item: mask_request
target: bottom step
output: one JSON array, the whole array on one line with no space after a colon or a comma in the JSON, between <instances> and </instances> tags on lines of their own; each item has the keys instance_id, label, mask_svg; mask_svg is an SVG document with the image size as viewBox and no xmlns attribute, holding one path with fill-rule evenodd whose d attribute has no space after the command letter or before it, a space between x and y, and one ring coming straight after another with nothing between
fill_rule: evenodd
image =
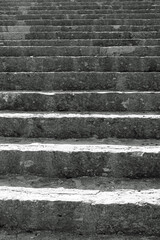
<instances>
[{"instance_id":1,"label":"bottom step","mask_svg":"<svg viewBox=\"0 0 160 240\"><path fill-rule=\"evenodd\" d=\"M3 240L159 240L159 238L158 237L150 236L152 237L141 236L137 236L111 235L99 236L95 235L90 237L88 236L83 236L72 234L61 233L59 234L57 233L55 234L51 232L47 232L45 231L41 232L37 231L32 233L10 233L2 231L1 233L0 231L0 239Z\"/></svg>"},{"instance_id":2,"label":"bottom step","mask_svg":"<svg viewBox=\"0 0 160 240\"><path fill-rule=\"evenodd\" d=\"M30 178L26 179L20 176L15 179L10 178L0 180L0 227L6 229L19 229L24 231L45 230L49 230L60 233L63 232L89 235L100 234L116 234L143 235L152 236L150 235L160 236L160 180L131 180L107 178L79 178L66 180L64 179L54 179L47 183L44 178Z\"/></svg>"}]
</instances>

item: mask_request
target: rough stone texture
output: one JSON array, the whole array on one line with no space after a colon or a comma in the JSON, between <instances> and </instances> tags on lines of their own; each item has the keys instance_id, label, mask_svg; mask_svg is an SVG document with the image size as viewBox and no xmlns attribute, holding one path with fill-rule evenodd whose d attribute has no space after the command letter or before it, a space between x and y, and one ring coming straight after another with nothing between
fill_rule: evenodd
<instances>
[{"instance_id":1,"label":"rough stone texture","mask_svg":"<svg viewBox=\"0 0 160 240\"><path fill-rule=\"evenodd\" d=\"M20 139L11 139L5 142L1 138L0 151L0 166L1 164L0 174L2 175L10 173L15 174L31 174L52 177L68 177L66 178L82 176L107 176L135 178L146 177L160 177L160 152L159 141L155 141L151 140L147 141L141 140L137 141L129 140L123 140L119 141L115 139L109 141L105 139L97 141L89 139L85 141L79 140L54 141L47 139L32 139L28 140Z\"/></svg>"},{"instance_id":2,"label":"rough stone texture","mask_svg":"<svg viewBox=\"0 0 160 240\"><path fill-rule=\"evenodd\" d=\"M128 56L121 57L115 56L117 57L110 57L112 56L104 57L61 57L63 56L57 57L34 57L29 57L0 57L0 72L49 72L53 71L58 72L64 71L65 72L71 72L75 71L79 72L83 71L92 72L90 71L109 72L160 72L160 59L158 56L150 57L131 57L133 56L127 57Z\"/></svg>"},{"instance_id":3,"label":"rough stone texture","mask_svg":"<svg viewBox=\"0 0 160 240\"><path fill-rule=\"evenodd\" d=\"M118 14L120 13L104 14L64 14L56 14L52 15L49 11L48 14L43 12L44 13L38 14L33 13L33 14L27 11L27 15L25 12L23 15L19 14L18 13L15 17L15 14L10 13L10 18L15 18L13 19L19 20L44 19L66 19L97 19L95 20L102 19L142 19L158 19L159 17L159 15L154 13L124 13ZM1 13L0 20L4 19L4 15L2 14ZM69 2L69 6L71 6ZM90 6L91 8L91 5Z\"/></svg>"},{"instance_id":4,"label":"rough stone texture","mask_svg":"<svg viewBox=\"0 0 160 240\"><path fill-rule=\"evenodd\" d=\"M87 92L51 92L23 92L19 91L15 92L6 92L2 91L4 92L0 92L0 110L30 111L68 111L72 112L93 111L97 111L98 108L100 112L117 112L127 112L125 111L135 112L160 111L160 92L120 92L116 91L92 92L91 91Z\"/></svg>"},{"instance_id":5,"label":"rough stone texture","mask_svg":"<svg viewBox=\"0 0 160 240\"><path fill-rule=\"evenodd\" d=\"M91 47L77 47L79 46L72 47L68 46L64 47L50 47L52 46L44 47L33 47L10 47L0 46L0 56L30 56L156 56L160 56L160 47L154 46L143 47L141 46L137 47L133 46L113 47L95 47L97 46ZM17 35L16 32L15 35Z\"/></svg>"},{"instance_id":6,"label":"rough stone texture","mask_svg":"<svg viewBox=\"0 0 160 240\"><path fill-rule=\"evenodd\" d=\"M28 31L26 32L6 32L0 33L0 40L3 40L4 38L7 40L23 40L42 39L46 39L50 40L51 39L71 39L69 40L76 39L122 39L120 38L127 39L148 39L153 38L151 39L156 39L160 38L160 34L156 31L152 31L132 32L106 32L74 32L76 31L70 32L36 32L28 33Z\"/></svg>"},{"instance_id":7,"label":"rough stone texture","mask_svg":"<svg viewBox=\"0 0 160 240\"><path fill-rule=\"evenodd\" d=\"M24 20L24 25L32 26L33 25L49 25L58 26L83 25L125 25L154 25L152 24L158 25L159 23L159 19L125 19L127 20L120 19L116 19L100 20L88 19L82 20L84 19L80 19L66 20L68 19L62 20L52 20L46 19L40 20L34 19L36 20ZM3 19L5 20L0 20L0 26L7 25L13 25L11 26L18 25L23 21L14 19L8 20L7 20ZM43 9L45 10L42 6L41 10ZM70 5L68 8L69 11L70 7ZM48 7L51 9L52 9L52 7ZM54 7L53 9L55 9ZM160 10L160 7L159 8ZM80 9L81 11L81 8Z\"/></svg>"},{"instance_id":8,"label":"rough stone texture","mask_svg":"<svg viewBox=\"0 0 160 240\"><path fill-rule=\"evenodd\" d=\"M68 0L64 1L58 0L12 0L0 0L0 108L0 128L0 227L9 231L10 235L4 232L0 232L0 239L38 239L51 240L73 239L148 240L157 240L160 236L160 181L160 141L154 139L160 139L160 114L155 112L160 110L159 91L160 53L159 46L160 42L159 23L160 4L158 0L153 1L147 0L124 1ZM51 230L55 233L43 232L32 232L36 230ZM148 178L144 180L131 180L131 178L143 178ZM112 137L124 139L111 139ZM158 237L145 237L154 235Z\"/></svg>"},{"instance_id":9,"label":"rough stone texture","mask_svg":"<svg viewBox=\"0 0 160 240\"><path fill-rule=\"evenodd\" d=\"M155 189L156 184L149 182L148 188L139 190L134 190L133 185L130 189L130 183L126 185L126 189L122 189L115 188L111 190L90 190L59 188L48 188L10 187L0 187L1 191L0 202L0 208L1 216L0 225L9 229L36 230L48 230L59 231L83 234L116 234L125 233L127 234L160 235L159 218L159 189Z\"/></svg>"},{"instance_id":10,"label":"rough stone texture","mask_svg":"<svg viewBox=\"0 0 160 240\"><path fill-rule=\"evenodd\" d=\"M0 40L0 45L3 46L98 46L102 47L113 46L150 46L159 45L160 43L160 39L92 39L88 40L84 39L75 39L69 40L65 39L57 40L46 40L40 39L38 40L34 39L32 40Z\"/></svg>"},{"instance_id":11,"label":"rough stone texture","mask_svg":"<svg viewBox=\"0 0 160 240\"><path fill-rule=\"evenodd\" d=\"M160 116L157 114L104 114L74 114L38 113L10 113L4 112L0 114L0 136L7 137L22 137L37 138L41 137L50 138L60 139L75 138L87 138L91 137L100 138L107 138L111 137L124 138L146 139L151 138L160 139L160 133L159 129L160 123Z\"/></svg>"},{"instance_id":12,"label":"rough stone texture","mask_svg":"<svg viewBox=\"0 0 160 240\"><path fill-rule=\"evenodd\" d=\"M1 26L0 28L2 32L27 32L29 28L30 33L31 32L47 32L60 31L64 32L75 31L75 32L80 31L90 32L95 31L95 32L114 31L130 31L134 32L143 31L158 31L159 29L159 25L148 25L144 26L138 25L140 26L130 25L92 25L94 26L89 25L69 26L54 26L50 25L46 26L41 25L33 26L23 26L18 25L20 26L10 26L4 27L6 26ZM35 10L30 11L36 14L44 11L42 10ZM52 14L56 14L56 10L49 10L46 12L50 12ZM77 12L76 11L72 13L74 14ZM15 14L16 14L16 12L12 12ZM68 12L65 13L68 14ZM85 10L84 13L85 15ZM0 12L1 14L1 10Z\"/></svg>"},{"instance_id":13,"label":"rough stone texture","mask_svg":"<svg viewBox=\"0 0 160 240\"><path fill-rule=\"evenodd\" d=\"M150 237L144 236L140 236L136 235L134 236L118 235L120 236L114 235L105 235L83 236L74 234L60 233L55 233L57 234L47 231L42 232L38 231L34 231L33 233L23 233L11 231L9 232L2 231L4 232L0 232L0 239L3 240L45 240L87 240L157 240L160 238L158 237L152 236Z\"/></svg>"},{"instance_id":14,"label":"rough stone texture","mask_svg":"<svg viewBox=\"0 0 160 240\"><path fill-rule=\"evenodd\" d=\"M160 73L156 72L150 72L152 73L147 72L143 73L144 72L124 73L112 73L108 72L104 73L98 72L50 72L46 73L42 72L35 73L33 72L23 73L19 72L11 73L6 73L2 72L4 73L0 73L0 86L1 90L26 90L39 91L66 90L70 91L79 90L79 91L84 90L116 90L123 91L127 90L152 91L160 91L160 83L159 79L160 77Z\"/></svg>"}]
</instances>

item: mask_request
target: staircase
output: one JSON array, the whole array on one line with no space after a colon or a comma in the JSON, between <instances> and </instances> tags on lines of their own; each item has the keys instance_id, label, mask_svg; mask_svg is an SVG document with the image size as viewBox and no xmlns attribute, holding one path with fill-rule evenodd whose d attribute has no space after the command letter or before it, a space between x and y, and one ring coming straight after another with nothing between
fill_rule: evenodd
<instances>
[{"instance_id":1,"label":"staircase","mask_svg":"<svg viewBox=\"0 0 160 240\"><path fill-rule=\"evenodd\" d=\"M0 239L9 240L27 240L31 239L40 240L107 240L160 240L160 96L160 0L0 0L0 229Z\"/></svg>"}]
</instances>

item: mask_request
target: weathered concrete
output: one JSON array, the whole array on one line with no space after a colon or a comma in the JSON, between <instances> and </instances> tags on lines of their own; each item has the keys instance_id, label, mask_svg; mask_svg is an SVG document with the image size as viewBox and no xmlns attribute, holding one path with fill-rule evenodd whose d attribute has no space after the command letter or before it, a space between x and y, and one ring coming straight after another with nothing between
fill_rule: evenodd
<instances>
[{"instance_id":1,"label":"weathered concrete","mask_svg":"<svg viewBox=\"0 0 160 240\"><path fill-rule=\"evenodd\" d=\"M0 227L15 231L10 235L4 232L0 232L0 238L7 240L12 239L47 239L75 239L146 240L157 240L160 236L160 206L159 202L160 186L160 114L155 112L160 110L159 92L160 88L160 52L158 47L160 43L159 20L160 4L158 0L113 1L55 0L14 0L0 0L0 88L0 110L4 110L0 115ZM49 230L60 233L39 232L28 234L20 232L22 231ZM131 180L128 178L143 178L151 178L146 180ZM115 111L126 111L126 113L120 113ZM147 237L155 234L157 237ZM58 111L67 111L62 113Z\"/></svg>"},{"instance_id":2,"label":"weathered concrete","mask_svg":"<svg viewBox=\"0 0 160 240\"><path fill-rule=\"evenodd\" d=\"M59 26L82 25L158 25L159 23L159 19L126 19L128 20L122 19L110 19L106 20L94 19L80 19L66 20L68 19L62 20L49 20L51 19L38 20L34 19L36 20L25 20L23 21L24 25L30 25L28 26L37 25L48 25ZM12 20L5 20L5 19L0 21L0 26L7 25L18 25L23 22L21 21L23 20L10 19Z\"/></svg>"},{"instance_id":3,"label":"weathered concrete","mask_svg":"<svg viewBox=\"0 0 160 240\"><path fill-rule=\"evenodd\" d=\"M160 39L88 39L90 40L84 39L74 39L70 40L66 39L48 40L38 39L40 40L31 39L33 40L0 40L0 46L82 46L98 46L102 47L119 46L155 46L160 44Z\"/></svg>"},{"instance_id":4,"label":"weathered concrete","mask_svg":"<svg viewBox=\"0 0 160 240\"><path fill-rule=\"evenodd\" d=\"M117 32L119 31L113 32L66 32L42 32L28 33L28 31L26 32L6 32L0 33L0 40L18 40L23 39L21 40L29 39L27 40L34 39L81 39L122 39L120 38L127 39L132 39L136 38L141 39L149 39L151 38L156 39L160 38L160 33L156 31L152 31L132 32Z\"/></svg>"},{"instance_id":5,"label":"weathered concrete","mask_svg":"<svg viewBox=\"0 0 160 240\"><path fill-rule=\"evenodd\" d=\"M84 71L89 72L93 71L106 72L158 72L160 71L160 57L156 56L152 57L138 57L126 56L122 57L120 56L110 57L112 56L104 57L75 57L61 57L63 56L57 57L34 57L0 57L0 72L49 72L53 71L58 72L71 72L75 71L79 72Z\"/></svg>"},{"instance_id":6,"label":"weathered concrete","mask_svg":"<svg viewBox=\"0 0 160 240\"><path fill-rule=\"evenodd\" d=\"M10 231L6 232L7 231L1 231L0 234L0 239L7 240L49 240L58 240L62 239L67 240L157 240L160 238L153 236L149 237L147 236L140 236L136 235L134 236L118 235L120 236L114 235L104 235L84 236L83 234L83 236L76 234L59 233L55 233L47 231L42 231L44 232L39 231L35 231L31 233L23 233L14 231Z\"/></svg>"},{"instance_id":7,"label":"weathered concrete","mask_svg":"<svg viewBox=\"0 0 160 240\"><path fill-rule=\"evenodd\" d=\"M160 133L159 129L160 123L160 115L151 113L152 114L103 114L97 113L93 114L91 113L87 114L81 113L83 114L57 113L24 113L4 112L0 114L0 136L7 137L46 137L58 139L77 138L90 138L88 137L105 138L113 137L122 138L127 138L146 139L151 138L160 139Z\"/></svg>"},{"instance_id":8,"label":"weathered concrete","mask_svg":"<svg viewBox=\"0 0 160 240\"><path fill-rule=\"evenodd\" d=\"M97 140L87 139L82 141L81 139L61 141L54 141L51 139L20 139L18 138L8 139L1 139L0 146L0 166L1 164L0 173L2 175L11 173L14 174L31 174L49 177L68 177L66 178L82 176L99 176L136 178L147 177L160 177L160 142L153 140L120 140L114 139L106 140L108 139Z\"/></svg>"},{"instance_id":9,"label":"weathered concrete","mask_svg":"<svg viewBox=\"0 0 160 240\"><path fill-rule=\"evenodd\" d=\"M146 73L141 72L121 73L108 72L104 73L98 72L39 72L35 73L33 72L23 73L19 72L13 73L6 73L2 72L4 73L0 73L0 88L3 90L11 90L46 91L62 90L67 91L95 90L108 90L115 91L113 90L126 91L134 90L145 91L160 91L160 83L159 79L160 77L160 73L156 72L144 72Z\"/></svg>"},{"instance_id":10,"label":"weathered concrete","mask_svg":"<svg viewBox=\"0 0 160 240\"><path fill-rule=\"evenodd\" d=\"M15 27L13 26L0 27L3 32L26 32L28 31L28 28L30 32L47 32L60 31L64 32L75 31L85 31L89 32L96 31L94 32L117 31L131 31L135 32L142 31L158 31L160 27L160 25L148 25L144 26L138 25L140 26L130 25L106 25L108 26L102 25L93 25L95 26L89 25L70 26L55 26L49 25L45 26L41 25L34 26L28 27L30 26L21 26L19 25Z\"/></svg>"},{"instance_id":11,"label":"weathered concrete","mask_svg":"<svg viewBox=\"0 0 160 240\"><path fill-rule=\"evenodd\" d=\"M62 20L67 19L104 19L159 19L159 14L156 15L155 13L129 13L131 14L124 13L118 14L120 13L106 14L49 14L49 11L48 14L43 13L39 14L31 14L29 13L21 15L22 14L17 14L16 17L14 13L13 15L11 14L9 15L10 19L13 18L17 20L38 19L64 19ZM4 19L4 14L1 14L0 17L1 20Z\"/></svg>"},{"instance_id":12,"label":"weathered concrete","mask_svg":"<svg viewBox=\"0 0 160 240\"><path fill-rule=\"evenodd\" d=\"M60 111L81 112L85 111L112 112L127 112L125 111L135 112L160 111L160 92L133 92L105 91L101 92L96 91L70 92L65 91L65 92L30 92L23 91L11 92L6 92L2 91L4 92L0 92L0 110L30 111Z\"/></svg>"},{"instance_id":13,"label":"weathered concrete","mask_svg":"<svg viewBox=\"0 0 160 240\"><path fill-rule=\"evenodd\" d=\"M117 189L104 191L96 190L88 190L60 188L42 188L10 187L4 186L0 187L1 194L0 197L0 206L1 218L0 225L7 228L20 229L27 231L31 230L51 230L61 232L61 231L80 234L113 234L121 232L122 233L127 234L160 235L159 216L160 209L159 202L159 189L153 189L154 185L151 184L149 189L135 190L129 188L129 184L127 189Z\"/></svg>"},{"instance_id":14,"label":"weathered concrete","mask_svg":"<svg viewBox=\"0 0 160 240\"><path fill-rule=\"evenodd\" d=\"M135 9L131 11L132 10L122 9L114 9L114 10L110 8L111 9L92 9L72 10L61 10L63 9L57 10L52 7L42 7L36 6L38 7L28 7L27 9L27 13L30 14L43 14L45 13L44 10L48 12L50 14L114 14L128 14L132 12L133 13L138 14L142 13L143 14L151 13L155 13L155 6L154 8L144 9ZM5 7L1 7L0 12L0 13L4 14L8 14L8 15L24 13L24 8L26 9L26 7L21 7L21 8L16 7L12 7L8 8L7 6ZM160 9L156 9L156 14L158 14ZM11 3L12 2L8 3L11 4ZM128 3L129 5L129 0Z\"/></svg>"},{"instance_id":15,"label":"weathered concrete","mask_svg":"<svg viewBox=\"0 0 160 240\"><path fill-rule=\"evenodd\" d=\"M147 46L149 47L141 46L129 46L109 47L83 46L73 46L75 47L67 46L63 46L49 47L37 46L27 47L23 46L19 47L9 46L8 47L4 46L0 46L0 56L160 56L160 47L158 46Z\"/></svg>"}]
</instances>

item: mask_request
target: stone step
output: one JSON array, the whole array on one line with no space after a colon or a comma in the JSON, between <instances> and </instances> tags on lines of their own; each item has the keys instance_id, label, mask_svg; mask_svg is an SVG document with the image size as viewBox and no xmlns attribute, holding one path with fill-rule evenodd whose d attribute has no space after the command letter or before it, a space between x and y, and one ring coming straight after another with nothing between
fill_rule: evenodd
<instances>
[{"instance_id":1,"label":"stone step","mask_svg":"<svg viewBox=\"0 0 160 240\"><path fill-rule=\"evenodd\" d=\"M0 46L0 56L18 56L16 57L23 56L74 56L160 56L160 47L158 46L126 46L102 47L88 46L84 47L80 46L74 47L69 46L63 47L58 47L60 46L54 47L45 47L39 46L33 47L12 47Z\"/></svg>"},{"instance_id":2,"label":"stone step","mask_svg":"<svg viewBox=\"0 0 160 240\"><path fill-rule=\"evenodd\" d=\"M45 6L60 7L64 7L64 8L69 6L74 7L83 7L85 6L89 8L90 7L94 7L98 9L103 9L103 7L117 9L123 9L123 7L130 7L137 8L137 10L139 5L142 8L147 8L151 7L152 8L156 8L156 6L160 6L159 2L157 0L155 3L151 2L139 2L129 1L129 5L128 6L128 1L118 2L114 2L114 3L103 1L105 2L92 2L88 1L78 2L68 2L64 1L57 3L59 2L55 2L45 1L46 2L39 1L41 2L27 1L20 2L14 1L9 1L3 2L1 0L0 5L3 6L8 6L8 5L12 7L20 5L20 7L28 7Z\"/></svg>"},{"instance_id":3,"label":"stone step","mask_svg":"<svg viewBox=\"0 0 160 240\"><path fill-rule=\"evenodd\" d=\"M124 6L121 7L117 6L112 7L106 6L102 7L92 6L89 7L89 5L87 6L83 5L79 6L71 6L71 13L69 10L69 5L67 6L62 7L64 8L55 5L54 7L51 5L39 5L29 6L31 5L26 6L22 5L18 7L18 6L14 4L15 5L8 4L4 5L0 4L1 9L0 10L1 11L9 12L9 11L23 14L30 13L35 13L35 11L39 10L43 13L48 10L50 11L48 12L52 11L55 13L61 14L62 13L66 13L70 14L74 12L77 13L77 12L82 14L83 13L89 14L98 13L104 14L122 13L129 13L129 12L138 14L139 13L147 13L145 14L153 13L158 14L158 13L160 9L160 5L155 6L143 7L137 8L130 6L132 7L128 8Z\"/></svg>"},{"instance_id":4,"label":"stone step","mask_svg":"<svg viewBox=\"0 0 160 240\"><path fill-rule=\"evenodd\" d=\"M48 19L38 20L34 19L30 20L18 20L10 19L12 20L7 20L3 19L5 20L0 20L0 26L12 26L25 25L29 26L42 25L63 26L70 26L89 25L137 25L135 26L144 25L159 25L159 19L109 19L105 20L97 19L77 19L67 20L69 19L55 20Z\"/></svg>"},{"instance_id":5,"label":"stone step","mask_svg":"<svg viewBox=\"0 0 160 240\"><path fill-rule=\"evenodd\" d=\"M101 92L97 91L65 92L35 92L31 91L27 92L18 91L14 92L9 91L5 92L3 90L0 94L0 110L30 111L63 111L78 112L89 111L98 112L96 111L105 112L143 112L160 111L160 92L139 92L135 91L129 92L105 91Z\"/></svg>"},{"instance_id":6,"label":"stone step","mask_svg":"<svg viewBox=\"0 0 160 240\"><path fill-rule=\"evenodd\" d=\"M7 20L3 19L5 20L0 20L0 26L10 26L25 25L29 26L42 25L63 26L69 26L88 25L137 25L135 26L142 25L159 25L160 20L158 19L110 19L106 20L96 19L76 19L70 20L66 19L58 20L47 19L39 20L34 19L30 20L19 20L13 19Z\"/></svg>"},{"instance_id":7,"label":"stone step","mask_svg":"<svg viewBox=\"0 0 160 240\"><path fill-rule=\"evenodd\" d=\"M53 7L49 8L45 7L44 8L40 7L24 7L26 6L16 7L10 6L10 8L6 7L4 7L0 9L0 13L5 14L11 15L14 14L27 14L25 13L32 14L43 14L48 12L50 14L117 14L127 14L131 13L140 14L140 13L145 14L154 14L152 13L158 14L159 12L159 10L154 8L142 9L129 9L131 10L123 9L118 9L113 10L112 8L108 9L100 9L88 10L90 9L84 10L86 9L78 10L57 10L54 8L53 10Z\"/></svg>"},{"instance_id":8,"label":"stone step","mask_svg":"<svg viewBox=\"0 0 160 240\"><path fill-rule=\"evenodd\" d=\"M54 40L49 40L45 39L45 40L40 39L34 40L36 39L28 40L0 40L0 46L82 46L96 46L101 47L120 46L159 46L160 44L160 38L158 39L138 39L133 38L135 39L89 39L71 39L73 40L64 39L58 40L60 39Z\"/></svg>"},{"instance_id":9,"label":"stone step","mask_svg":"<svg viewBox=\"0 0 160 240\"><path fill-rule=\"evenodd\" d=\"M160 91L160 72L135 72L123 73L117 72L119 73L107 72L36 72L38 73L30 72L15 72L11 73L7 72L5 73L0 72L0 89L5 91L9 90L44 91L52 91L56 90L71 91L104 90L108 90L115 91L113 90L126 91Z\"/></svg>"},{"instance_id":10,"label":"stone step","mask_svg":"<svg viewBox=\"0 0 160 240\"><path fill-rule=\"evenodd\" d=\"M75 57L71 56L65 57L66 56L52 57L29 57L0 57L0 72L75 72L75 71L79 72L83 71L88 72L93 72L91 71L100 72L160 72L160 57L156 56L145 57L125 56L118 56L112 57L114 56L103 57L101 56L97 57L91 56L85 57L87 56Z\"/></svg>"},{"instance_id":11,"label":"stone step","mask_svg":"<svg viewBox=\"0 0 160 240\"><path fill-rule=\"evenodd\" d=\"M42 112L14 112L0 111L0 137L9 137L44 138L64 139L73 138L87 138L94 137L100 139L113 137L117 138L152 139L160 139L159 124L160 126L160 114L155 112L147 113L91 113L93 112L85 113L64 113Z\"/></svg>"},{"instance_id":12,"label":"stone step","mask_svg":"<svg viewBox=\"0 0 160 240\"><path fill-rule=\"evenodd\" d=\"M129 3L135 5L133 4L148 5L154 6L158 4L159 4L159 2L158 0L152 1L146 1L128 0L130 1L125 0L116 2L108 1L105 0L101 1L101 0L97 2L97 1L90 0L84 1L68 1L70 0L64 1L54 1L50 0L44 1L36 1L19 1L21 0L16 1L8 0L4 2L5 1L1 0L0 3L4 4L8 3L9 4L18 4L25 5L30 3L32 5L36 5L39 3L40 4L44 4L46 3L56 5L54 4L61 5L82 5L90 5L104 5L117 6Z\"/></svg>"},{"instance_id":13,"label":"stone step","mask_svg":"<svg viewBox=\"0 0 160 240\"><path fill-rule=\"evenodd\" d=\"M30 239L39 240L45 239L48 240L57 240L65 238L63 239L67 240L90 240L91 238L88 236L83 236L76 234L58 233L54 233L50 231L32 231L32 233L25 232L21 233L22 232L16 233L13 231L2 231L0 232L0 236L2 239L9 240L23 240L21 239L28 240L32 240ZM97 238L100 240L105 240L103 239L112 240L145 240L158 240L159 237L153 236L144 236L133 235L135 236L124 235L120 234L122 235L104 235L96 236L98 235L93 236L92 235L92 240L97 240Z\"/></svg>"},{"instance_id":14,"label":"stone step","mask_svg":"<svg viewBox=\"0 0 160 240\"><path fill-rule=\"evenodd\" d=\"M82 180L77 181L77 186L73 188L66 187L62 187L65 183L61 184L54 182L50 189L47 184L42 187L28 187L22 182L14 185L10 184L7 185L2 179L0 190L0 200L1 226L6 229L21 230L31 232L34 230L51 230L55 232L65 232L82 235L89 234L91 238L97 234L122 234L146 236L155 235L159 236L160 232L159 223L159 203L160 185L159 181L149 180L151 181L125 181L120 179L118 183L110 182L106 183L107 179L97 180L93 179L87 179L89 182Z\"/></svg>"},{"instance_id":15,"label":"stone step","mask_svg":"<svg viewBox=\"0 0 160 240\"><path fill-rule=\"evenodd\" d=\"M51 178L51 177L55 178L59 177L68 178L74 177L75 178L85 176L105 176L117 178L119 177L132 178L152 178L150 177L159 178L160 176L160 140L151 140L109 139L104 139L100 140L92 139L69 139L61 141L56 141L52 139L32 139L10 138L0 138L0 162L1 166L0 170L1 178L2 180L2 175L11 174L36 175Z\"/></svg>"},{"instance_id":16,"label":"stone step","mask_svg":"<svg viewBox=\"0 0 160 240\"><path fill-rule=\"evenodd\" d=\"M0 32L25 32L35 33L38 32L60 32L58 31L65 32L78 32L76 31L85 32L104 32L111 31L109 32L116 31L123 31L121 32L127 31L132 32L136 32L141 31L139 32L148 31L159 31L160 27L160 25L142 25L137 26L133 25L105 25L88 25L68 26L61 26L43 25L31 26L17 25L15 26L1 26L0 28Z\"/></svg>"},{"instance_id":17,"label":"stone step","mask_svg":"<svg viewBox=\"0 0 160 240\"><path fill-rule=\"evenodd\" d=\"M50 0L44 1L46 0L41 0L43 1L37 1L40 3L46 3L46 2L54 4L90 4L107 4L112 6L113 5L120 4L127 4L128 2L134 4L134 3L141 4L147 4L154 5L159 3L159 0L148 0L144 2L144 0L126 0L118 1L117 3L115 2L110 1L106 0L99 0L98 2L94 0L86 0L88 1L83 0L69 1L71 0L64 1L60 0L56 1ZM16 0L12 1L13 0L7 0L5 3L7 3L16 4L14 3L20 4L20 3L25 5L27 3L37 4L37 2L35 1L30 0L30 1L27 0L27 2L25 1ZM0 1L0 2L4 3L4 2L3 0Z\"/></svg>"},{"instance_id":18,"label":"stone step","mask_svg":"<svg viewBox=\"0 0 160 240\"><path fill-rule=\"evenodd\" d=\"M51 14L114 14L127 14L131 13L140 14L140 13L145 14L150 13L154 13L158 14L160 10L152 8L146 9L138 9L134 10L130 9L131 10L123 9L114 10L112 9L104 9L84 10L86 9L78 10L56 10L55 8L51 7L52 8L48 7L35 7L32 10L33 6L26 9L25 5L21 7L10 7L8 10L8 7L4 7L0 9L0 13L5 14L11 15L14 14L27 14L25 13L34 14L42 14L46 13Z\"/></svg>"},{"instance_id":19,"label":"stone step","mask_svg":"<svg viewBox=\"0 0 160 240\"><path fill-rule=\"evenodd\" d=\"M151 39L156 39L160 38L160 32L155 31L129 32L114 31L112 32L82 32L78 31L78 32L73 31L69 32L61 32L63 31L55 32L31 32L31 34L28 30L27 32L0 32L0 40L21 40L42 39L52 40L65 39L71 39L69 40L76 39L124 39L137 39L135 38L142 39L148 39L153 38Z\"/></svg>"},{"instance_id":20,"label":"stone step","mask_svg":"<svg viewBox=\"0 0 160 240\"><path fill-rule=\"evenodd\" d=\"M1 14L0 16L0 20L7 19L25 20L40 19L52 19L50 20L57 19L79 19L119 19L160 19L160 17L159 13L155 14L156 13L130 13L126 14L126 13L119 14L115 13L111 14L51 14L47 13L39 14L32 14L26 13L24 14L15 14L11 15Z\"/></svg>"},{"instance_id":21,"label":"stone step","mask_svg":"<svg viewBox=\"0 0 160 240\"><path fill-rule=\"evenodd\" d=\"M154 3L148 2L149 3L139 2L129 2L129 5L127 1L119 3L113 3L115 4L105 2L101 3L97 2L66 2L64 1L59 3L49 2L50 1L42 2L43 1L36 3L38 2L20 2L14 1L16 2L11 1L7 2L1 1L0 4L0 6L9 7L17 7L19 4L21 8L22 7L31 7L33 8L39 6L47 6L56 7L56 9L67 9L70 5L71 7L71 9L77 8L78 10L79 8L86 9L84 8L91 9L114 9L138 9L138 6L143 9L150 8L155 8L160 6L159 2Z\"/></svg>"}]
</instances>

